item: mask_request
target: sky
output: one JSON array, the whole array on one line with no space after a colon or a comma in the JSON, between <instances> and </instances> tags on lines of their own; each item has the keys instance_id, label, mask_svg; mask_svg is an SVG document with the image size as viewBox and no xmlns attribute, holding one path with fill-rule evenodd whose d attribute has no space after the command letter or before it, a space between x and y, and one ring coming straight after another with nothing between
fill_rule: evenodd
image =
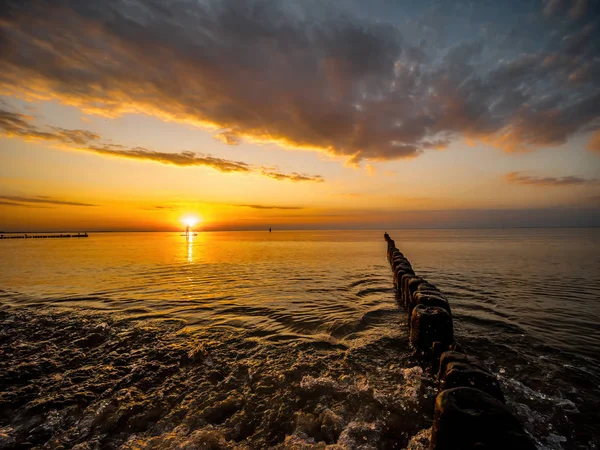
<instances>
[{"instance_id":1,"label":"sky","mask_svg":"<svg viewBox=\"0 0 600 450\"><path fill-rule=\"evenodd\" d=\"M600 0L439 1L345 0L297 1L189 0L0 0L0 231L178 230L184 218L195 217L197 230L340 229L600 226Z\"/></svg>"}]
</instances>

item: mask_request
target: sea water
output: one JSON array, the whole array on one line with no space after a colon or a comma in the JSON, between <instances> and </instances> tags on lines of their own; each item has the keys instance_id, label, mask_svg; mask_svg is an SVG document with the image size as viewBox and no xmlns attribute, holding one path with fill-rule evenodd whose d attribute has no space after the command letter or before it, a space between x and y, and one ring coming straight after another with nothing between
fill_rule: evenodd
<instances>
[{"instance_id":1,"label":"sea water","mask_svg":"<svg viewBox=\"0 0 600 450\"><path fill-rule=\"evenodd\" d=\"M436 388L435 379L412 353L408 343L405 311L397 306L382 231L201 232L188 238L178 233L91 233L88 239L4 240L0 244L0 448L337 448L427 448ZM592 449L600 440L600 356L600 229L576 229L444 230L387 230L418 273L440 288L451 302L457 341L498 377L509 403L541 449Z\"/></svg>"}]
</instances>

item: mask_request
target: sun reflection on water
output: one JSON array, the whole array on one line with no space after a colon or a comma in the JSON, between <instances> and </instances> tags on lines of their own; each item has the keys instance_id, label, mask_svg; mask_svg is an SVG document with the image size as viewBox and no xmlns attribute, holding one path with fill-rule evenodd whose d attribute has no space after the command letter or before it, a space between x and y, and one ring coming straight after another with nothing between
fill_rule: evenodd
<instances>
[{"instance_id":1,"label":"sun reflection on water","mask_svg":"<svg viewBox=\"0 0 600 450\"><path fill-rule=\"evenodd\" d=\"M187 247L187 259L188 263L193 263L193 246L194 236L190 234L189 233L186 237Z\"/></svg>"}]
</instances>

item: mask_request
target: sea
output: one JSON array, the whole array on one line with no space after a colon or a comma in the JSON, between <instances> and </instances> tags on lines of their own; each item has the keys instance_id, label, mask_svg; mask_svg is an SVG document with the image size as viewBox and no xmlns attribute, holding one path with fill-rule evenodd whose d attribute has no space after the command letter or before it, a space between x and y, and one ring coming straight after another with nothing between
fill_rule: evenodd
<instances>
[{"instance_id":1,"label":"sea","mask_svg":"<svg viewBox=\"0 0 600 450\"><path fill-rule=\"evenodd\" d=\"M452 307L456 340L498 378L510 406L540 449L595 449L600 447L600 228L554 229L199 232L188 238L180 233L90 233L89 238L0 240L0 449L402 449L423 450L429 447L433 407L438 388L434 377L409 345L405 310L397 304L383 233L387 231L418 273L445 293Z\"/></svg>"}]
</instances>

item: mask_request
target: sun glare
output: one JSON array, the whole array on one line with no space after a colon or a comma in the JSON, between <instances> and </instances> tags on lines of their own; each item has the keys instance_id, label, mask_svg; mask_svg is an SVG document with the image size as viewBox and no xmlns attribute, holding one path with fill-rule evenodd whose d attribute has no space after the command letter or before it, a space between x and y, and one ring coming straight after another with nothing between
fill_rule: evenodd
<instances>
[{"instance_id":1,"label":"sun glare","mask_svg":"<svg viewBox=\"0 0 600 450\"><path fill-rule=\"evenodd\" d=\"M182 223L186 225L187 226L191 227L201 222L201 218L193 216L187 216L182 219Z\"/></svg>"}]
</instances>

